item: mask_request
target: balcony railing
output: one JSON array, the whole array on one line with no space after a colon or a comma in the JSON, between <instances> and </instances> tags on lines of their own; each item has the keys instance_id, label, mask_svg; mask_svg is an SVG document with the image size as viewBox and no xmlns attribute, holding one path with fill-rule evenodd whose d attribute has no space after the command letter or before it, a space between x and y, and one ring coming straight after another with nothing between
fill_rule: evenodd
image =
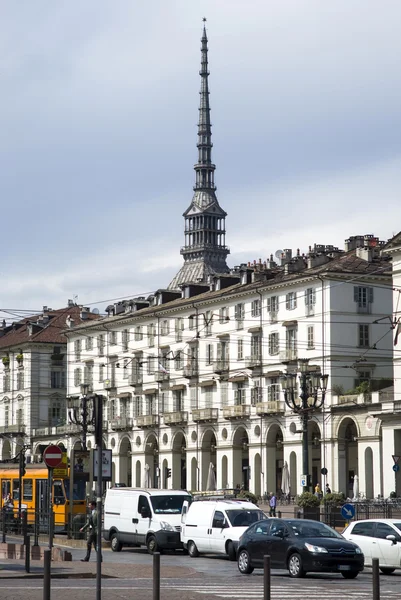
<instances>
[{"instance_id":1,"label":"balcony railing","mask_svg":"<svg viewBox=\"0 0 401 600\"><path fill-rule=\"evenodd\" d=\"M0 434L6 433L13 434L17 434L21 433L21 434L25 433L25 425L23 424L8 424L10 425L0 426Z\"/></svg>"},{"instance_id":2,"label":"balcony railing","mask_svg":"<svg viewBox=\"0 0 401 600\"><path fill-rule=\"evenodd\" d=\"M250 416L250 411L251 407L248 405L242 404L244 405L229 406L223 407L223 416L225 419L240 418L245 418Z\"/></svg>"},{"instance_id":3,"label":"balcony railing","mask_svg":"<svg viewBox=\"0 0 401 600\"><path fill-rule=\"evenodd\" d=\"M174 411L176 412L164 413L163 418L164 416L164 423L167 425L171 425L178 424L187 423L188 419L188 412L184 411Z\"/></svg>"},{"instance_id":4,"label":"balcony railing","mask_svg":"<svg viewBox=\"0 0 401 600\"><path fill-rule=\"evenodd\" d=\"M152 415L154 414L150 415L146 415L138 416L136 420L136 423L137 427L152 427L157 425L158 423L158 415Z\"/></svg>"},{"instance_id":5,"label":"balcony railing","mask_svg":"<svg viewBox=\"0 0 401 600\"><path fill-rule=\"evenodd\" d=\"M256 415L264 415L281 413L285 412L284 401L280 401L276 400L276 401L261 402L256 404Z\"/></svg>"},{"instance_id":6,"label":"balcony railing","mask_svg":"<svg viewBox=\"0 0 401 600\"><path fill-rule=\"evenodd\" d=\"M111 420L110 426L112 430L125 430L131 428L133 423L131 418L121 417Z\"/></svg>"},{"instance_id":7,"label":"balcony railing","mask_svg":"<svg viewBox=\"0 0 401 600\"><path fill-rule=\"evenodd\" d=\"M196 409L192 410L192 417L193 421L197 422L214 421L218 419L218 409L216 408L206 408L202 409Z\"/></svg>"},{"instance_id":8,"label":"balcony railing","mask_svg":"<svg viewBox=\"0 0 401 600\"><path fill-rule=\"evenodd\" d=\"M261 359L260 355L252 355L250 356L245 358L245 367L251 369L253 369L261 366Z\"/></svg>"},{"instance_id":9,"label":"balcony railing","mask_svg":"<svg viewBox=\"0 0 401 600\"><path fill-rule=\"evenodd\" d=\"M183 376L187 378L197 377L198 373L198 368L197 364L194 364L190 363L186 365L185 364L183 371Z\"/></svg>"},{"instance_id":10,"label":"balcony railing","mask_svg":"<svg viewBox=\"0 0 401 600\"><path fill-rule=\"evenodd\" d=\"M143 383L143 375L140 373L130 373L128 377L128 384L135 387L137 386L141 386Z\"/></svg>"},{"instance_id":11,"label":"balcony railing","mask_svg":"<svg viewBox=\"0 0 401 600\"><path fill-rule=\"evenodd\" d=\"M295 349L287 349L285 350L280 352L279 355L280 361L294 361L298 359L297 350Z\"/></svg>"},{"instance_id":12,"label":"balcony railing","mask_svg":"<svg viewBox=\"0 0 401 600\"><path fill-rule=\"evenodd\" d=\"M103 383L104 383L104 388L106 391L109 390L114 390L116 387L116 382L114 377L110 377L112 378L105 379Z\"/></svg>"},{"instance_id":13,"label":"balcony railing","mask_svg":"<svg viewBox=\"0 0 401 600\"><path fill-rule=\"evenodd\" d=\"M221 373L229 370L229 361L226 359L219 359L214 362L214 367L213 369L215 373Z\"/></svg>"}]
</instances>

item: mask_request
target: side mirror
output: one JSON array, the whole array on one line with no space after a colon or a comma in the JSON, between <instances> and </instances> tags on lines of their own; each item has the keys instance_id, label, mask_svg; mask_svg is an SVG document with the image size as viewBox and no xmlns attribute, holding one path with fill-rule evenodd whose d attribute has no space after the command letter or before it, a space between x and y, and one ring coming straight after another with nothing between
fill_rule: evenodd
<instances>
[{"instance_id":1,"label":"side mirror","mask_svg":"<svg viewBox=\"0 0 401 600\"><path fill-rule=\"evenodd\" d=\"M397 543L396 536L392 534L386 536L386 539L392 541L393 545Z\"/></svg>"},{"instance_id":2,"label":"side mirror","mask_svg":"<svg viewBox=\"0 0 401 600\"><path fill-rule=\"evenodd\" d=\"M147 507L142 507L141 510L141 514L142 518L150 518L151 516L150 509Z\"/></svg>"}]
</instances>

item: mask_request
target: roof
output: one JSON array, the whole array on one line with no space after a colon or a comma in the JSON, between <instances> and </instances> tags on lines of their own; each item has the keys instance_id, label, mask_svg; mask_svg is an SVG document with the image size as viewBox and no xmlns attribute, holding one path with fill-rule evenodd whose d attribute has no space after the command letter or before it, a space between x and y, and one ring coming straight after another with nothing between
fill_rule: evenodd
<instances>
[{"instance_id":1,"label":"roof","mask_svg":"<svg viewBox=\"0 0 401 600\"><path fill-rule=\"evenodd\" d=\"M78 306L72 306L55 310L49 310L42 314L38 314L27 317L8 326L0 328L0 349L4 349L17 346L22 346L29 343L67 344L67 339L63 332L66 327L66 320L69 315L75 323L80 324L99 318L99 315L93 313L87 312L84 321L80 316L82 307ZM48 322L45 321L48 316ZM32 328L32 333L29 332Z\"/></svg>"},{"instance_id":2,"label":"roof","mask_svg":"<svg viewBox=\"0 0 401 600\"><path fill-rule=\"evenodd\" d=\"M372 277L386 277L391 284L392 267L390 257L386 256L378 258L373 258L371 262L358 257L355 250L352 250L318 266L291 273L286 273L282 267L267 271L269 279L260 279L248 284L237 283L221 290L206 291L190 298L179 298L167 303L157 306L150 306L137 311L104 318L99 323L102 327L121 322L154 315L165 311L178 310L186 307L195 309L194 305L220 300L223 302L227 298L248 294L255 290L266 290L287 284L295 284L314 279L320 276L328 278L332 277L350 276L350 281L357 281ZM84 327L75 327L68 332L73 334Z\"/></svg>"},{"instance_id":3,"label":"roof","mask_svg":"<svg viewBox=\"0 0 401 600\"><path fill-rule=\"evenodd\" d=\"M401 248L401 232L399 232L391 238L388 241L381 249L383 251L390 252L394 249L399 248L397 249Z\"/></svg>"}]
</instances>

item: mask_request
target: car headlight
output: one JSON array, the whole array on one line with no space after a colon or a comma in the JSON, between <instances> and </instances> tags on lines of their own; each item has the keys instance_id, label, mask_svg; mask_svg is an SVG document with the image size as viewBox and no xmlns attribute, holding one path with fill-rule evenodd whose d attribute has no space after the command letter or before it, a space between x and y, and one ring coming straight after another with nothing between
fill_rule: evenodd
<instances>
[{"instance_id":1,"label":"car headlight","mask_svg":"<svg viewBox=\"0 0 401 600\"><path fill-rule=\"evenodd\" d=\"M305 546L308 551L315 553L328 553L328 551L326 548L314 545L307 543L305 543Z\"/></svg>"},{"instance_id":2,"label":"car headlight","mask_svg":"<svg viewBox=\"0 0 401 600\"><path fill-rule=\"evenodd\" d=\"M362 550L357 546L355 549L355 553L358 554L362 554Z\"/></svg>"},{"instance_id":3,"label":"car headlight","mask_svg":"<svg viewBox=\"0 0 401 600\"><path fill-rule=\"evenodd\" d=\"M162 530L169 531L175 531L174 527L170 524L169 523L164 521L160 521L160 526Z\"/></svg>"}]
</instances>

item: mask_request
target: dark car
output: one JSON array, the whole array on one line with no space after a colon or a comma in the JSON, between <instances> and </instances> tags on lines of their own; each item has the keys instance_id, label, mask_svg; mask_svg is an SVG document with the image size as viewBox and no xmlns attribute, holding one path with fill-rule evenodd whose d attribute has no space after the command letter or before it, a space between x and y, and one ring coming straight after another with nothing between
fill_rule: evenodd
<instances>
[{"instance_id":1,"label":"dark car","mask_svg":"<svg viewBox=\"0 0 401 600\"><path fill-rule=\"evenodd\" d=\"M251 574L255 567L263 567L263 555L270 555L271 568L288 569L290 577L303 577L308 572L340 572L346 580L355 578L364 567L364 555L357 545L344 539L338 532L323 523L311 520L301 519L287 519L271 518L256 523L248 528L241 537L238 544L238 568L242 574Z\"/></svg>"}]
</instances>

